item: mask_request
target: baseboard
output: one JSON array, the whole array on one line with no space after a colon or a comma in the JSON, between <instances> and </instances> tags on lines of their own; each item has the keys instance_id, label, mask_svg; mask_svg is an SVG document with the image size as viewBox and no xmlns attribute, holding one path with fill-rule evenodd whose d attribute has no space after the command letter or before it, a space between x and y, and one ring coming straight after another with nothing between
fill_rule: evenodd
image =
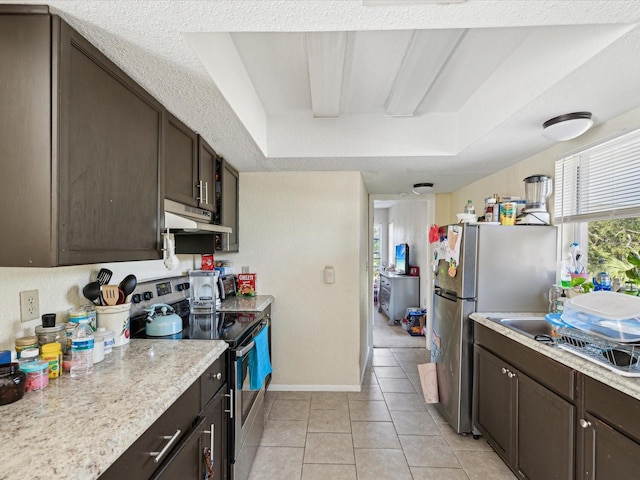
<instances>
[{"instance_id":1,"label":"baseboard","mask_svg":"<svg viewBox=\"0 0 640 480\"><path fill-rule=\"evenodd\" d=\"M371 359L374 346L370 346L367 350L367 354L365 364L364 362L364 367L361 372L360 384L362 385L364 382L364 377L366 370L367 372L367 366L371 364L369 363Z\"/></svg>"},{"instance_id":2,"label":"baseboard","mask_svg":"<svg viewBox=\"0 0 640 480\"><path fill-rule=\"evenodd\" d=\"M289 385L275 384L272 382L267 389L270 391L308 391L312 392L316 391L331 392L360 392L361 388L360 385Z\"/></svg>"}]
</instances>

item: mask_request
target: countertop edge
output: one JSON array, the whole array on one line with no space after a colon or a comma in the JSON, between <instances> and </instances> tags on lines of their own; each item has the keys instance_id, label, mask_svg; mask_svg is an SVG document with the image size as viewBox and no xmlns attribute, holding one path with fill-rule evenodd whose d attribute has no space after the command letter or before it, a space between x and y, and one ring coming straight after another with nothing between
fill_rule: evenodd
<instances>
[{"instance_id":1,"label":"countertop edge","mask_svg":"<svg viewBox=\"0 0 640 480\"><path fill-rule=\"evenodd\" d=\"M240 312L263 312L267 307L273 303L274 299L273 295L257 295L252 297L234 296L227 298L221 302L221 305L216 310L223 313L227 312L231 313Z\"/></svg>"},{"instance_id":2,"label":"countertop edge","mask_svg":"<svg viewBox=\"0 0 640 480\"><path fill-rule=\"evenodd\" d=\"M501 325L490 318L501 318L538 315L545 316L543 314L500 312L477 312L470 315L472 320L523 345L583 374L639 400L640 400L640 379L625 377L564 350L544 344L516 331Z\"/></svg>"}]
</instances>

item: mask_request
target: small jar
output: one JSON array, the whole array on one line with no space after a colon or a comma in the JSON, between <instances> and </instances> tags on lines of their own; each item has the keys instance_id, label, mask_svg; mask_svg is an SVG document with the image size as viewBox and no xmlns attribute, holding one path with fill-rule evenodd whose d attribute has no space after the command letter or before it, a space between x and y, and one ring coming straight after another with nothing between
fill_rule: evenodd
<instances>
[{"instance_id":1,"label":"small jar","mask_svg":"<svg viewBox=\"0 0 640 480\"><path fill-rule=\"evenodd\" d=\"M57 378L61 375L62 371L62 362L63 356L61 348L59 343L56 342L43 345L41 349L42 351L41 356L42 360L47 361L49 366L48 373L50 379Z\"/></svg>"},{"instance_id":2,"label":"small jar","mask_svg":"<svg viewBox=\"0 0 640 480\"><path fill-rule=\"evenodd\" d=\"M24 364L29 363L40 360L40 354L39 349L34 349L23 350L20 358L18 361L21 369Z\"/></svg>"},{"instance_id":3,"label":"small jar","mask_svg":"<svg viewBox=\"0 0 640 480\"><path fill-rule=\"evenodd\" d=\"M26 375L25 392L34 391L43 389L48 385L49 381L48 369L49 363L45 361L34 361L22 365L21 369Z\"/></svg>"},{"instance_id":4,"label":"small jar","mask_svg":"<svg viewBox=\"0 0 640 480\"><path fill-rule=\"evenodd\" d=\"M46 344L55 342L59 344L62 351L66 353L67 341L65 331L65 324L59 324L52 327L35 326L35 332L38 338L38 343L41 349Z\"/></svg>"},{"instance_id":5,"label":"small jar","mask_svg":"<svg viewBox=\"0 0 640 480\"><path fill-rule=\"evenodd\" d=\"M115 346L115 335L113 331L109 330L104 327L99 327L96 331L96 336L101 334L104 339L104 354L107 355L112 353L113 346Z\"/></svg>"},{"instance_id":6,"label":"small jar","mask_svg":"<svg viewBox=\"0 0 640 480\"><path fill-rule=\"evenodd\" d=\"M35 336L26 336L24 337L20 337L15 339L15 348L18 360L20 359L23 351L28 350L34 350L39 353L39 349L38 338Z\"/></svg>"},{"instance_id":7,"label":"small jar","mask_svg":"<svg viewBox=\"0 0 640 480\"><path fill-rule=\"evenodd\" d=\"M12 403L21 399L24 395L25 391L26 375L23 371L19 369L19 364L15 362L5 364L0 364L0 405Z\"/></svg>"}]
</instances>

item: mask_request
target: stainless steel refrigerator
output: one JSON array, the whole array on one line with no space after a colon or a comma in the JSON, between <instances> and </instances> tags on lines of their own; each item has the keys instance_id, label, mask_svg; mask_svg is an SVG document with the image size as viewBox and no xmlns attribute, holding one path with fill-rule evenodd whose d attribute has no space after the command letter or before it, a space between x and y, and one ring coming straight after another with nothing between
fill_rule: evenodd
<instances>
[{"instance_id":1,"label":"stainless steel refrigerator","mask_svg":"<svg viewBox=\"0 0 640 480\"><path fill-rule=\"evenodd\" d=\"M473 321L468 318L472 312L548 312L548 292L555 279L557 240L557 228L550 226L504 226L488 224L457 224L459 232L450 235L448 226L440 227L440 238L445 240L447 252L455 250L456 236L460 235L458 260L453 271L449 253L438 260L434 283L431 361L436 364L439 398L439 402L436 407L458 433L472 432L473 328Z\"/></svg>"}]
</instances>

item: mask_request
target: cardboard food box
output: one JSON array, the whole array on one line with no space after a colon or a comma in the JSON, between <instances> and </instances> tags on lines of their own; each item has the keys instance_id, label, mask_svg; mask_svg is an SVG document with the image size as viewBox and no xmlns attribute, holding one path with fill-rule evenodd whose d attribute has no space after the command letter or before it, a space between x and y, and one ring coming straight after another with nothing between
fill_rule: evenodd
<instances>
[{"instance_id":1,"label":"cardboard food box","mask_svg":"<svg viewBox=\"0 0 640 480\"><path fill-rule=\"evenodd\" d=\"M256 296L256 273L242 273L238 275L238 283L237 296Z\"/></svg>"}]
</instances>

